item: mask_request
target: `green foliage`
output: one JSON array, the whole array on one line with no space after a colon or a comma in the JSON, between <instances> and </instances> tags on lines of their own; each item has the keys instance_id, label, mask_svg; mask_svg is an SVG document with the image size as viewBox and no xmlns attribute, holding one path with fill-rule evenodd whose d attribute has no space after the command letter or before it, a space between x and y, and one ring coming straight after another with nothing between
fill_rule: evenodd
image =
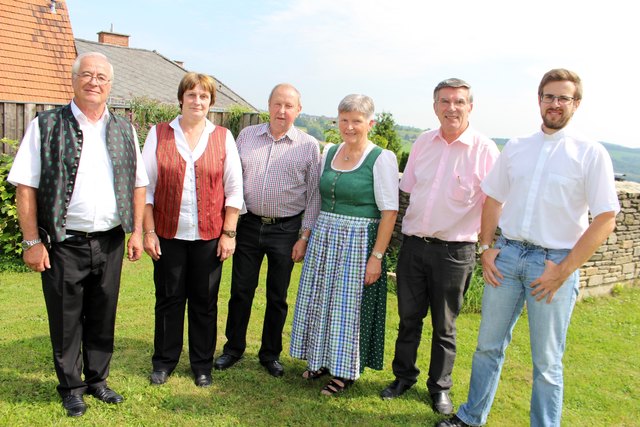
<instances>
[{"instance_id":1,"label":"green foliage","mask_svg":"<svg viewBox=\"0 0 640 427\"><path fill-rule=\"evenodd\" d=\"M226 112L225 117L225 122L221 125L230 130L234 137L236 139L241 129L243 115L252 111L248 107L237 105L231 105Z\"/></svg>"},{"instance_id":2,"label":"green foliage","mask_svg":"<svg viewBox=\"0 0 640 427\"><path fill-rule=\"evenodd\" d=\"M130 104L131 110L131 120L138 135L140 145L143 146L150 128L154 125L161 122L169 122L181 113L178 105L174 104L167 104L151 99L144 97L138 97L131 100Z\"/></svg>"},{"instance_id":3,"label":"green foliage","mask_svg":"<svg viewBox=\"0 0 640 427\"><path fill-rule=\"evenodd\" d=\"M269 112L266 111L262 111L258 113L260 123L266 123L270 121L270 117Z\"/></svg>"},{"instance_id":4,"label":"green foliage","mask_svg":"<svg viewBox=\"0 0 640 427\"><path fill-rule=\"evenodd\" d=\"M399 172L404 172L404 170L408 161L409 156L409 152L407 151L402 151L398 154L397 155L399 168Z\"/></svg>"},{"instance_id":5,"label":"green foliage","mask_svg":"<svg viewBox=\"0 0 640 427\"><path fill-rule=\"evenodd\" d=\"M376 115L376 122L369 135L372 142L397 154L402 150L402 142L396 130L396 125L392 114L388 112L383 112ZM386 141L386 145L381 145L383 139Z\"/></svg>"},{"instance_id":6,"label":"green foliage","mask_svg":"<svg viewBox=\"0 0 640 427\"><path fill-rule=\"evenodd\" d=\"M22 237L19 226L15 197L16 193L16 187L9 183L7 179L10 170L13 163L13 156L6 154L0 154L0 257L3 267L9 267L13 260L20 263L21 255L21 251L18 247ZM14 147L18 147L18 142L13 140L3 139L0 142Z\"/></svg>"},{"instance_id":7,"label":"green foliage","mask_svg":"<svg viewBox=\"0 0 640 427\"><path fill-rule=\"evenodd\" d=\"M380 135L375 134L371 135L370 135L369 139L376 145L384 149L388 148L388 140L384 137Z\"/></svg>"},{"instance_id":8,"label":"green foliage","mask_svg":"<svg viewBox=\"0 0 640 427\"><path fill-rule=\"evenodd\" d=\"M464 313L481 313L482 299L484 288L484 282L481 263L478 262L475 267L469 287L465 294L463 306L461 312Z\"/></svg>"},{"instance_id":9,"label":"green foliage","mask_svg":"<svg viewBox=\"0 0 640 427\"><path fill-rule=\"evenodd\" d=\"M329 128L324 131L324 140L328 143L337 144L341 144L342 140L341 136L338 130L334 128Z\"/></svg>"}]
</instances>

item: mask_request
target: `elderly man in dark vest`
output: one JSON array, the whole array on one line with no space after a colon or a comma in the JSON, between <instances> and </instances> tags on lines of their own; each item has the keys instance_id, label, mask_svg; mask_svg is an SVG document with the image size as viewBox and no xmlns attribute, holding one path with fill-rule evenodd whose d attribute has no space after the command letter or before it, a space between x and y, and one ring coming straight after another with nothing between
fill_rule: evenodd
<instances>
[{"instance_id":1,"label":"elderly man in dark vest","mask_svg":"<svg viewBox=\"0 0 640 427\"><path fill-rule=\"evenodd\" d=\"M24 263L32 269L42 273L42 284L48 314L55 369L59 382L58 389L68 416L81 416L87 410L82 395L89 394L106 403L120 403L124 398L106 386L113 349L115 318L126 233L132 233L127 245L128 259L135 262L142 254L141 223L148 180L142 163L136 134L128 120L107 111L106 104L113 77L113 67L104 55L94 52L79 55L72 67L73 99L69 105L42 113L30 123L14 162L8 180L17 186L17 204L19 220L24 239L22 243Z\"/></svg>"}]
</instances>

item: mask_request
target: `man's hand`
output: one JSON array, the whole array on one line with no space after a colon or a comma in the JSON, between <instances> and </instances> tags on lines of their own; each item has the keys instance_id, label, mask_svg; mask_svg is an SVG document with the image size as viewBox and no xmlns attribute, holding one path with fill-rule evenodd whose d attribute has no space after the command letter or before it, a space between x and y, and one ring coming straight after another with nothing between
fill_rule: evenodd
<instances>
[{"instance_id":1,"label":"man's hand","mask_svg":"<svg viewBox=\"0 0 640 427\"><path fill-rule=\"evenodd\" d=\"M299 262L303 260L306 252L308 242L301 239L298 239L296 243L294 245L292 251L292 260L295 262Z\"/></svg>"},{"instance_id":2,"label":"man's hand","mask_svg":"<svg viewBox=\"0 0 640 427\"><path fill-rule=\"evenodd\" d=\"M37 272L42 272L46 269L51 269L48 252L46 248L43 243L38 243L30 248L23 252L23 259L26 265L31 269Z\"/></svg>"},{"instance_id":3,"label":"man's hand","mask_svg":"<svg viewBox=\"0 0 640 427\"><path fill-rule=\"evenodd\" d=\"M233 255L235 251L236 243L236 239L230 237L225 234L222 234L219 239L217 250L217 255L221 261L224 261Z\"/></svg>"},{"instance_id":4,"label":"man's hand","mask_svg":"<svg viewBox=\"0 0 640 427\"><path fill-rule=\"evenodd\" d=\"M503 279L503 276L497 268L495 264L495 260L500 252L500 249L491 248L483 251L480 258L482 263L483 273L483 277L486 283L490 284L491 286L496 287L500 286L500 282L499 279Z\"/></svg>"},{"instance_id":5,"label":"man's hand","mask_svg":"<svg viewBox=\"0 0 640 427\"><path fill-rule=\"evenodd\" d=\"M536 301L540 301L547 296L547 303L551 303L555 294L568 277L561 266L550 260L545 260L545 269L542 275L531 283L530 286L535 289L530 294L536 297Z\"/></svg>"},{"instance_id":6,"label":"man's hand","mask_svg":"<svg viewBox=\"0 0 640 427\"><path fill-rule=\"evenodd\" d=\"M135 262L135 261L139 260L143 252L142 233L138 230L132 232L129 239L127 246L127 252L129 261Z\"/></svg>"}]
</instances>

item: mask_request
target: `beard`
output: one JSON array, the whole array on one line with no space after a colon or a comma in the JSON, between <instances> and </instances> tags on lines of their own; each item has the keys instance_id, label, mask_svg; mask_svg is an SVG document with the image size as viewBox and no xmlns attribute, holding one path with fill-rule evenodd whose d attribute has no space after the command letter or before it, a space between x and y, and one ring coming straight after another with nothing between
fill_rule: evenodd
<instances>
[{"instance_id":1,"label":"beard","mask_svg":"<svg viewBox=\"0 0 640 427\"><path fill-rule=\"evenodd\" d=\"M550 110L547 110L542 116L544 126L549 129L558 130L563 129L567 125L571 118L573 114L569 114L567 111L563 111L561 116L557 117L558 118L551 119L547 117L547 112Z\"/></svg>"}]
</instances>

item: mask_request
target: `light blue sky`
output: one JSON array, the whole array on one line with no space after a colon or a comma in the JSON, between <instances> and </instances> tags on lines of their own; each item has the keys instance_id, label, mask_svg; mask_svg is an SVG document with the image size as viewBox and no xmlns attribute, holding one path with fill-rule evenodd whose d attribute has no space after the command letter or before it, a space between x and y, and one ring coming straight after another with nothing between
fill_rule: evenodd
<instances>
[{"instance_id":1,"label":"light blue sky","mask_svg":"<svg viewBox=\"0 0 640 427\"><path fill-rule=\"evenodd\" d=\"M364 93L374 98L377 112L390 111L400 124L430 129L439 126L432 107L432 89L439 81L449 77L461 77L473 85L475 100L470 123L489 137L508 137L530 133L539 128L540 120L536 96L538 81L549 68L563 67L572 69L582 76L584 87L584 99L573 120L573 125L584 135L594 139L639 148L640 138L633 124L640 119L640 62L638 52L640 24L627 1L588 2L583 0L538 0L534 1L492 0L461 0L454 2L432 2L421 0L224 0L113 0L106 2L67 0L75 37L97 42L97 31L109 30L130 35L130 47L155 50L171 59L185 61L185 68L214 75L258 108L265 109L268 93L274 84L285 81L293 83L302 93L303 113L335 116L338 102L348 93Z\"/></svg>"}]
</instances>

